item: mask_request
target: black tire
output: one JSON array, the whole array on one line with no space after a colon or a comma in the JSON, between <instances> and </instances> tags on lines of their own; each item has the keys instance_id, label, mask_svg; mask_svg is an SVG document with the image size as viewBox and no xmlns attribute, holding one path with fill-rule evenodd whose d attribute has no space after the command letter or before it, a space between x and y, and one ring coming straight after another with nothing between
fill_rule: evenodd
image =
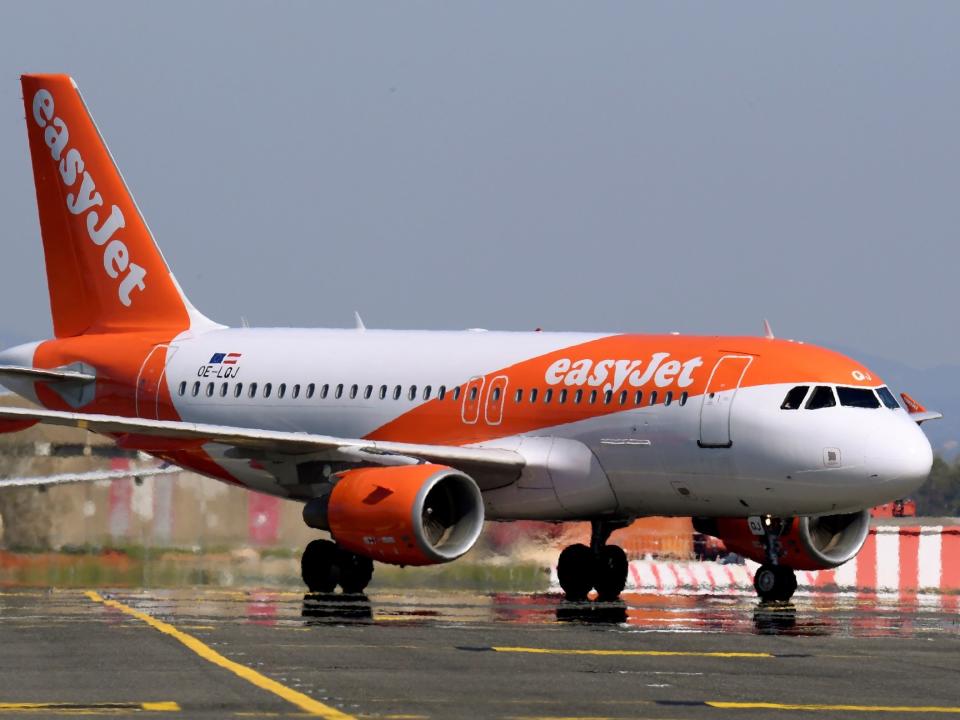
<instances>
[{"instance_id":1,"label":"black tire","mask_svg":"<svg viewBox=\"0 0 960 720\"><path fill-rule=\"evenodd\" d=\"M334 591L339 581L338 550L333 542L325 540L314 540L309 543L305 549L301 558L301 572L303 581L312 593L321 593L328 594Z\"/></svg>"},{"instance_id":2,"label":"black tire","mask_svg":"<svg viewBox=\"0 0 960 720\"><path fill-rule=\"evenodd\" d=\"M362 594L372 578L374 569L373 562L370 558L341 549L339 551L337 563L339 567L339 584L345 594Z\"/></svg>"},{"instance_id":3,"label":"black tire","mask_svg":"<svg viewBox=\"0 0 960 720\"><path fill-rule=\"evenodd\" d=\"M778 576L778 584L777 601L785 602L791 599L797 588L797 581L795 573L790 567L778 566L777 568Z\"/></svg>"},{"instance_id":4,"label":"black tire","mask_svg":"<svg viewBox=\"0 0 960 720\"><path fill-rule=\"evenodd\" d=\"M765 564L758 568L755 574L754 581L754 587L760 599L765 602L773 601L778 599L778 593L781 575L778 571L779 567Z\"/></svg>"},{"instance_id":5,"label":"black tire","mask_svg":"<svg viewBox=\"0 0 960 720\"><path fill-rule=\"evenodd\" d=\"M598 601L614 601L619 597L625 587L628 573L628 563L626 554L621 547L614 545L606 545L595 558L594 586L598 594Z\"/></svg>"},{"instance_id":6,"label":"black tire","mask_svg":"<svg viewBox=\"0 0 960 720\"><path fill-rule=\"evenodd\" d=\"M594 583L594 576L595 560L593 552L584 544L575 544L565 548L561 553L558 560L558 580L568 600L573 601L585 601Z\"/></svg>"}]
</instances>

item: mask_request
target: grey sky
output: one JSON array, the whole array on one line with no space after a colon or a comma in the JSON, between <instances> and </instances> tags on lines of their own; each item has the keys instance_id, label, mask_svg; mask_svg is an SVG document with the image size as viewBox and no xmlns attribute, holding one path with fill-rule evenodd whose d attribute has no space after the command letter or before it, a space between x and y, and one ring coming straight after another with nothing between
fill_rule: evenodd
<instances>
[{"instance_id":1,"label":"grey sky","mask_svg":"<svg viewBox=\"0 0 960 720\"><path fill-rule=\"evenodd\" d=\"M757 333L765 315L781 335L848 347L918 366L960 363L960 343L956 331L960 170L960 3L184 3L29 3L6 5L0 19L0 185L3 218L0 335L47 336L50 322L18 77L24 71L68 72L75 77L169 262L193 302L216 320L233 324L346 326L358 308L370 327L549 329Z\"/></svg>"}]
</instances>

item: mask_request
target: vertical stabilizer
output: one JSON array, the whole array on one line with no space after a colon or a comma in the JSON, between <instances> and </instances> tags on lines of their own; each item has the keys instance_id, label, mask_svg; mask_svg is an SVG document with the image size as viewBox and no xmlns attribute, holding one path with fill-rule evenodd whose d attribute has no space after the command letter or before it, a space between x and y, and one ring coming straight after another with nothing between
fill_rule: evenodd
<instances>
[{"instance_id":1,"label":"vertical stabilizer","mask_svg":"<svg viewBox=\"0 0 960 720\"><path fill-rule=\"evenodd\" d=\"M65 75L25 75L21 78L55 334L58 338L94 333L164 329L177 333L202 324L216 326L191 307L173 277L71 77Z\"/></svg>"}]
</instances>

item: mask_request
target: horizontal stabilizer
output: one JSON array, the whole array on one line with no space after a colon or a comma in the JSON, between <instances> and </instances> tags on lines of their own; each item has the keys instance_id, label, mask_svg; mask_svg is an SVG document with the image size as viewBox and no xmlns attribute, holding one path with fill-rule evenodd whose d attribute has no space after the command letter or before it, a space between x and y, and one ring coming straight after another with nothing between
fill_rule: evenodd
<instances>
[{"instance_id":1,"label":"horizontal stabilizer","mask_svg":"<svg viewBox=\"0 0 960 720\"><path fill-rule=\"evenodd\" d=\"M4 378L32 380L36 382L63 382L67 381L80 382L92 382L96 380L95 375L74 370L66 369L49 369L4 365L0 365L0 381Z\"/></svg>"}]
</instances>

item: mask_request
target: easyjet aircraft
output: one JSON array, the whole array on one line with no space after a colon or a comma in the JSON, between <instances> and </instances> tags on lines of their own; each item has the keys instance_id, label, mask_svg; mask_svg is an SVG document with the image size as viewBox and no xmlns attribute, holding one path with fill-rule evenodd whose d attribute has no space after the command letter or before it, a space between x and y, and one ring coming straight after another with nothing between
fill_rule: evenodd
<instances>
[{"instance_id":1,"label":"easyjet aircraft","mask_svg":"<svg viewBox=\"0 0 960 720\"><path fill-rule=\"evenodd\" d=\"M902 408L882 380L852 359L819 347L771 338L561 333L380 331L357 329L228 328L208 319L190 304L166 264L71 78L63 75L25 75L22 83L55 336L0 353L0 380L39 407L0 409L3 430L12 431L38 422L86 428L170 463L245 488L303 502L305 523L332 536L309 543L302 557L303 580L313 592L361 592L371 579L374 560L403 566L453 561L474 546L485 519L590 520L592 544L567 547L559 556L558 579L569 598L615 598L625 586L627 564L623 549L607 543L610 533L642 515L689 516L733 549L762 563L755 580L764 599L787 599L797 586L791 569L829 568L856 555L868 533L868 507L906 496L924 481L931 467L931 447L917 422L936 416L918 407Z\"/></svg>"}]
</instances>

